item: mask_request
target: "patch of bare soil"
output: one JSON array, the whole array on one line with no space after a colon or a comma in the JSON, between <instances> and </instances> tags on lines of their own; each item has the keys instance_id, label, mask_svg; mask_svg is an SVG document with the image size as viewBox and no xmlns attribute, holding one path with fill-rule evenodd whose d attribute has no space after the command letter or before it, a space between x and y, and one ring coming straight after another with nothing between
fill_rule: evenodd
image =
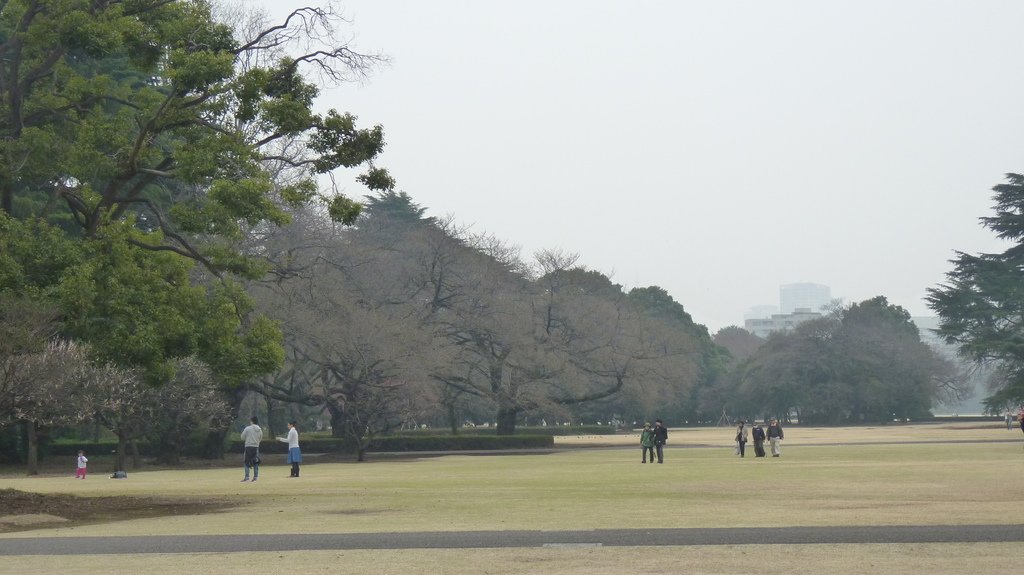
<instances>
[{"instance_id":1,"label":"patch of bare soil","mask_svg":"<svg viewBox=\"0 0 1024 575\"><path fill-rule=\"evenodd\" d=\"M71 526L95 523L106 523L138 518L181 515L194 515L219 511L229 506L229 502L213 500L190 500L151 498L127 496L105 497L81 497L72 495L31 493L12 489L0 489L0 533L61 526Z\"/></svg>"}]
</instances>

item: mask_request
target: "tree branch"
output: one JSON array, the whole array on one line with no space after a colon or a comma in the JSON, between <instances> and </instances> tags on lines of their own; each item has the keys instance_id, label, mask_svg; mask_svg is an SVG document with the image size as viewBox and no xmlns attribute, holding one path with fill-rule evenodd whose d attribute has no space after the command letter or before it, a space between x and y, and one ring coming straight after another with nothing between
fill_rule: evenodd
<instances>
[{"instance_id":1,"label":"tree branch","mask_svg":"<svg viewBox=\"0 0 1024 575\"><path fill-rule=\"evenodd\" d=\"M283 23L272 27L260 32L257 36L247 43L232 52L237 55L250 50L259 50L277 47L285 43L285 41L278 40L266 45L260 45L263 39L276 33L288 30L292 19L297 17L306 18L305 12L313 12L316 17L323 17L327 14L321 9L309 7L303 7L292 12L288 15Z\"/></svg>"},{"instance_id":2,"label":"tree branch","mask_svg":"<svg viewBox=\"0 0 1024 575\"><path fill-rule=\"evenodd\" d=\"M587 402L605 398L617 393L623 387L625 380L624 375L620 374L615 374L615 384L603 390L592 393L572 398L557 398L553 401L559 405L569 405Z\"/></svg>"},{"instance_id":3,"label":"tree branch","mask_svg":"<svg viewBox=\"0 0 1024 575\"><path fill-rule=\"evenodd\" d=\"M170 251L199 262L218 278L222 275L221 271L211 262L194 248L185 238L171 229L167 224L159 210L154 206L150 200L144 198L122 199L121 204L135 203L147 206L156 219L164 236L177 242L178 246L165 244L155 245L129 238L128 242L140 248L152 251Z\"/></svg>"}]
</instances>

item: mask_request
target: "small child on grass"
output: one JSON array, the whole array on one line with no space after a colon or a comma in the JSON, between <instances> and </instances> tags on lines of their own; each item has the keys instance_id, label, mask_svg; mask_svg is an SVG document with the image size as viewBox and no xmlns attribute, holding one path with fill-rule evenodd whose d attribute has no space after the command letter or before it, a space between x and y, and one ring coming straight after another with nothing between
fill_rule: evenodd
<instances>
[{"instance_id":1,"label":"small child on grass","mask_svg":"<svg viewBox=\"0 0 1024 575\"><path fill-rule=\"evenodd\" d=\"M77 479L85 479L86 474L87 470L87 464L88 460L85 455L83 450L78 451L77 466L75 477Z\"/></svg>"}]
</instances>

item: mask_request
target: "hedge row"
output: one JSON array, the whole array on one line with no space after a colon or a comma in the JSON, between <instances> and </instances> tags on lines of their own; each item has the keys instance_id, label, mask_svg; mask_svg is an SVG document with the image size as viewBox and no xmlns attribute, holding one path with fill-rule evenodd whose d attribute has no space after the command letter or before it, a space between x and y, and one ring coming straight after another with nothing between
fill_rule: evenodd
<instances>
[{"instance_id":1,"label":"hedge row","mask_svg":"<svg viewBox=\"0 0 1024 575\"><path fill-rule=\"evenodd\" d=\"M110 454L116 452L117 446L117 441L83 442L68 443L62 440L61 442L54 442L41 447L41 451L50 456L77 456L79 450L83 450L87 456L94 455ZM143 449L142 445L139 449Z\"/></svg>"},{"instance_id":2,"label":"hedge row","mask_svg":"<svg viewBox=\"0 0 1024 575\"><path fill-rule=\"evenodd\" d=\"M427 434L409 434L373 438L366 451L376 452L494 450L510 449L549 448L554 445L553 435L521 435L503 436L479 434L441 435ZM117 447L116 441L87 442L62 442L48 445L46 451L49 456L75 456L80 448L88 455L114 454ZM300 438L302 450L309 453L342 452L355 452L353 444L348 439L318 436ZM271 439L261 442L261 451L265 453L287 453L286 443ZM227 452L243 452L243 445L239 438L229 441ZM151 454L146 444L139 444L140 451L145 455Z\"/></svg>"},{"instance_id":3,"label":"hedge row","mask_svg":"<svg viewBox=\"0 0 1024 575\"><path fill-rule=\"evenodd\" d=\"M609 435L619 432L614 426L584 425L576 425L572 426L516 426L516 432L526 435L547 435L556 436L579 435ZM395 436L451 436L451 431L447 428L431 428L429 429L419 429L397 432ZM496 435L496 427L464 427L459 429L458 435Z\"/></svg>"},{"instance_id":4,"label":"hedge row","mask_svg":"<svg viewBox=\"0 0 1024 575\"><path fill-rule=\"evenodd\" d=\"M552 435L519 435L507 436L485 435L403 435L374 438L367 448L368 452L491 450L537 448L551 448L554 443ZM299 438L302 451L309 453L342 452L354 452L355 448L351 441L344 438L318 437ZM287 453L287 444L275 440L261 442L261 451L265 453ZM232 440L228 450L241 452L243 448L242 440Z\"/></svg>"},{"instance_id":5,"label":"hedge row","mask_svg":"<svg viewBox=\"0 0 1024 575\"><path fill-rule=\"evenodd\" d=\"M420 436L394 436L375 438L371 443L368 451L433 451L486 450L540 448L549 448L554 446L554 438L550 435L515 435L509 436L474 435Z\"/></svg>"}]
</instances>

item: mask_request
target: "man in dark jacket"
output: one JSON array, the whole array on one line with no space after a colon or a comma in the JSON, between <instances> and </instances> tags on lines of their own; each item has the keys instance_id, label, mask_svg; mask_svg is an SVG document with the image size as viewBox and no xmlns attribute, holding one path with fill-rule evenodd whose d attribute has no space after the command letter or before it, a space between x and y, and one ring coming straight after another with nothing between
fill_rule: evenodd
<instances>
[{"instance_id":1,"label":"man in dark jacket","mask_svg":"<svg viewBox=\"0 0 1024 575\"><path fill-rule=\"evenodd\" d=\"M782 429L779 425L777 419L772 418L766 433L768 439L770 443L772 455L774 457L779 457L781 454L781 442L784 438L784 434Z\"/></svg>"},{"instance_id":2,"label":"man in dark jacket","mask_svg":"<svg viewBox=\"0 0 1024 575\"><path fill-rule=\"evenodd\" d=\"M660 419L656 419L654 427L654 440L657 457L659 464L663 463L663 447L667 440L668 435L667 430Z\"/></svg>"},{"instance_id":3,"label":"man in dark jacket","mask_svg":"<svg viewBox=\"0 0 1024 575\"><path fill-rule=\"evenodd\" d=\"M766 436L764 429L759 424L755 424L752 430L752 437L754 444L754 448L756 457L765 457L764 443Z\"/></svg>"}]
</instances>

